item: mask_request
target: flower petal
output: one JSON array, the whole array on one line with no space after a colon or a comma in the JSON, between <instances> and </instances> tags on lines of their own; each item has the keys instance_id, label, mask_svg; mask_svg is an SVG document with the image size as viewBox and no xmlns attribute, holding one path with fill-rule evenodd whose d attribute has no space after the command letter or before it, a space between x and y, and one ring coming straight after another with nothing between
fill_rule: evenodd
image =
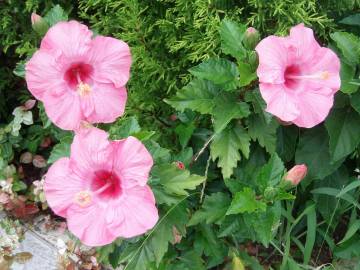
<instances>
[{"instance_id":1,"label":"flower petal","mask_svg":"<svg viewBox=\"0 0 360 270\"><path fill-rule=\"evenodd\" d=\"M130 187L135 185L139 185L144 186L147 182L151 168L153 164L153 160L152 157L145 147L139 140L131 136L126 139L121 140L112 142L113 147L115 147L114 153L114 170L120 178L124 187Z\"/></svg>"},{"instance_id":2,"label":"flower petal","mask_svg":"<svg viewBox=\"0 0 360 270\"><path fill-rule=\"evenodd\" d=\"M25 68L26 72L26 80L28 88L35 98L43 101L44 93L50 91L57 94L62 93L66 90L66 85L62 77L62 70L63 64L60 57L53 56L57 53L43 50L38 50L27 63Z\"/></svg>"},{"instance_id":3,"label":"flower petal","mask_svg":"<svg viewBox=\"0 0 360 270\"><path fill-rule=\"evenodd\" d=\"M130 74L131 58L130 50L127 44L120 40L114 38L101 36L98 36L93 39L89 53L90 63L92 63L95 68L93 77L96 82L103 83L113 83L116 88L122 87L126 84L129 79Z\"/></svg>"},{"instance_id":4,"label":"flower petal","mask_svg":"<svg viewBox=\"0 0 360 270\"><path fill-rule=\"evenodd\" d=\"M69 167L69 158L61 158L54 163L49 169L46 175L44 184L44 188L46 199L49 205L54 212L58 215L63 217L67 217L67 210L73 202L75 194L83 189L83 184L81 179L74 175Z\"/></svg>"},{"instance_id":5,"label":"flower petal","mask_svg":"<svg viewBox=\"0 0 360 270\"><path fill-rule=\"evenodd\" d=\"M106 209L96 204L93 204L88 207L84 208L77 205L73 205L68 209L67 222L69 230L80 239L83 244L90 246L102 246L113 242L116 238L112 232L111 233L106 223L105 214Z\"/></svg>"},{"instance_id":6,"label":"flower petal","mask_svg":"<svg viewBox=\"0 0 360 270\"><path fill-rule=\"evenodd\" d=\"M107 220L108 226L112 233L118 236L129 238L142 234L154 227L158 220L158 211L155 205L155 199L150 187L146 185L147 186L136 186L126 190L121 204L116 207L109 208L105 211L114 211L107 215L113 218Z\"/></svg>"},{"instance_id":7,"label":"flower petal","mask_svg":"<svg viewBox=\"0 0 360 270\"><path fill-rule=\"evenodd\" d=\"M276 116L282 120L288 122L293 120L298 117L299 113L297 106L296 98L284 85L280 84L271 84L261 83L259 84L261 94L265 101L266 101L267 105L266 111Z\"/></svg>"},{"instance_id":8,"label":"flower petal","mask_svg":"<svg viewBox=\"0 0 360 270\"><path fill-rule=\"evenodd\" d=\"M91 42L92 33L87 26L75 21L71 21L67 22L60 22L50 28L42 40L40 48L44 50L59 50L67 57L73 60L77 58L86 54L90 46Z\"/></svg>"},{"instance_id":9,"label":"flower petal","mask_svg":"<svg viewBox=\"0 0 360 270\"><path fill-rule=\"evenodd\" d=\"M298 107L300 111L299 115L296 119L292 121L295 124L300 127L311 128L324 121L333 105L333 96L332 89L323 87L325 88L314 90L309 89L306 91L302 91L298 98Z\"/></svg>"},{"instance_id":10,"label":"flower petal","mask_svg":"<svg viewBox=\"0 0 360 270\"><path fill-rule=\"evenodd\" d=\"M91 123L110 123L115 121L119 117L123 115L125 108L127 97L127 93L126 88L122 87L120 88L116 88L111 84L96 84L93 88L92 92L88 97L84 97L83 100L88 99L91 103L93 107L93 112L86 116L86 120Z\"/></svg>"},{"instance_id":11,"label":"flower petal","mask_svg":"<svg viewBox=\"0 0 360 270\"><path fill-rule=\"evenodd\" d=\"M81 111L81 106L80 102L79 97L76 93L68 92L68 91L63 93L63 94L59 96L53 95L47 92L43 99L45 110L48 116L52 122L62 129L67 130L75 130L79 127L80 123L84 118Z\"/></svg>"},{"instance_id":12,"label":"flower petal","mask_svg":"<svg viewBox=\"0 0 360 270\"><path fill-rule=\"evenodd\" d=\"M261 83L284 83L284 73L287 66L288 58L286 51L285 43L285 39L281 37L269 36L261 41L255 48L259 56L259 65L257 70L257 74Z\"/></svg>"},{"instance_id":13,"label":"flower petal","mask_svg":"<svg viewBox=\"0 0 360 270\"><path fill-rule=\"evenodd\" d=\"M112 148L110 143L108 140L108 135L105 131L95 128L84 128L77 132L74 138L73 142L71 146L71 167L80 177L88 179L89 186L91 178L96 171L104 170L107 171L112 171Z\"/></svg>"},{"instance_id":14,"label":"flower petal","mask_svg":"<svg viewBox=\"0 0 360 270\"><path fill-rule=\"evenodd\" d=\"M296 49L297 58L300 62L299 64L305 63L313 59L315 53L319 48L320 50L320 46L317 42L314 37L314 34L312 29L304 26L304 24L300 24L296 26L291 28L289 37L287 37L287 40L290 46L294 46Z\"/></svg>"}]
</instances>

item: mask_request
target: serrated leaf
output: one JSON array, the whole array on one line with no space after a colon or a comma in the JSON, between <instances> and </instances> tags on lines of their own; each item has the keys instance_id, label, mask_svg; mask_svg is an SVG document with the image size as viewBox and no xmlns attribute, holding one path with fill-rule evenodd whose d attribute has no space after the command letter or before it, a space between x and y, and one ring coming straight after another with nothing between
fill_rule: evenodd
<instances>
[{"instance_id":1,"label":"serrated leaf","mask_svg":"<svg viewBox=\"0 0 360 270\"><path fill-rule=\"evenodd\" d=\"M250 138L242 127L238 125L230 128L223 129L223 131L215 135L214 139L210 146L210 152L213 162L218 158L218 166L221 167L223 176L225 178L229 178L233 173L233 168L236 167L237 163L241 158L240 154L240 150L247 159L249 155Z\"/></svg>"},{"instance_id":2,"label":"serrated leaf","mask_svg":"<svg viewBox=\"0 0 360 270\"><path fill-rule=\"evenodd\" d=\"M245 25L241 25L226 19L224 19L221 23L220 29L221 43L221 47L224 53L231 55L239 60L240 59L244 58L246 55L246 51L242 44L242 41L246 30L246 26Z\"/></svg>"},{"instance_id":3,"label":"serrated leaf","mask_svg":"<svg viewBox=\"0 0 360 270\"><path fill-rule=\"evenodd\" d=\"M275 152L276 144L276 131L279 125L273 118L269 123L266 123L266 120L258 114L254 114L249 117L249 119L248 132L253 141L257 140L261 146L265 148L267 152L271 154Z\"/></svg>"},{"instance_id":4,"label":"serrated leaf","mask_svg":"<svg viewBox=\"0 0 360 270\"><path fill-rule=\"evenodd\" d=\"M51 152L48 160L47 163L50 164L54 163L54 162L63 157L69 157L70 155L70 148L73 138L73 136L66 136L68 137L64 137L59 143L54 146Z\"/></svg>"},{"instance_id":5,"label":"serrated leaf","mask_svg":"<svg viewBox=\"0 0 360 270\"><path fill-rule=\"evenodd\" d=\"M331 156L333 163L345 157L354 151L360 141L360 115L353 110L347 108L345 109L334 109L331 113L327 118L325 124L329 134L330 138L329 144L329 148Z\"/></svg>"},{"instance_id":6,"label":"serrated leaf","mask_svg":"<svg viewBox=\"0 0 360 270\"><path fill-rule=\"evenodd\" d=\"M257 183L263 192L267 186L272 187L277 185L280 181L283 175L285 169L284 165L282 161L278 156L277 154L273 154L273 155L270 159L267 164L266 164L261 168L256 180Z\"/></svg>"},{"instance_id":7,"label":"serrated leaf","mask_svg":"<svg viewBox=\"0 0 360 270\"><path fill-rule=\"evenodd\" d=\"M214 101L216 105L213 111L214 121L214 129L217 133L222 131L229 124L232 119L235 119L247 117L250 113L249 106L246 102L236 102L236 95L226 94L216 97Z\"/></svg>"},{"instance_id":8,"label":"serrated leaf","mask_svg":"<svg viewBox=\"0 0 360 270\"><path fill-rule=\"evenodd\" d=\"M186 109L190 109L198 112L202 114L210 114L214 106L214 97L219 93L219 89L212 82L199 79L195 79L177 92L176 96L171 99L165 99L166 104L167 103L176 109L182 112Z\"/></svg>"},{"instance_id":9,"label":"serrated leaf","mask_svg":"<svg viewBox=\"0 0 360 270\"><path fill-rule=\"evenodd\" d=\"M360 38L350 33L342 32L336 32L330 35L332 39L336 42L337 46L341 51L344 56L348 62L357 64L360 63Z\"/></svg>"},{"instance_id":10,"label":"serrated leaf","mask_svg":"<svg viewBox=\"0 0 360 270\"><path fill-rule=\"evenodd\" d=\"M341 164L343 160L333 163L329 152L329 138L325 128L319 126L306 131L300 136L299 143L298 147L296 151L295 158L296 164L307 164L308 169L307 179L322 179L329 175L337 169Z\"/></svg>"},{"instance_id":11,"label":"serrated leaf","mask_svg":"<svg viewBox=\"0 0 360 270\"><path fill-rule=\"evenodd\" d=\"M247 212L250 213L257 211L265 211L266 207L266 203L263 202L259 200L257 200L255 192L251 189L249 188L245 188L241 191L236 193L232 201L230 206L227 211L226 215L236 214L243 213Z\"/></svg>"},{"instance_id":12,"label":"serrated leaf","mask_svg":"<svg viewBox=\"0 0 360 270\"><path fill-rule=\"evenodd\" d=\"M175 165L171 164L162 164L155 167L152 172L153 176L159 179L159 183L163 186L165 191L168 193L178 195L188 195L187 190L193 190L199 185L207 178L194 174L191 175L189 171L185 169L178 169Z\"/></svg>"},{"instance_id":13,"label":"serrated leaf","mask_svg":"<svg viewBox=\"0 0 360 270\"><path fill-rule=\"evenodd\" d=\"M49 25L52 26L61 21L66 21L68 20L68 16L65 11L64 11L60 5L56 5L46 14L44 18Z\"/></svg>"},{"instance_id":14,"label":"serrated leaf","mask_svg":"<svg viewBox=\"0 0 360 270\"><path fill-rule=\"evenodd\" d=\"M239 66L240 78L240 87L249 85L251 82L257 78L257 74L256 73L248 63L240 62L239 61L238 68Z\"/></svg>"},{"instance_id":15,"label":"serrated leaf","mask_svg":"<svg viewBox=\"0 0 360 270\"><path fill-rule=\"evenodd\" d=\"M192 122L188 124L182 124L178 125L175 129L175 132L178 136L180 144L183 147L181 148L185 148L187 145L195 129L195 126L193 122Z\"/></svg>"},{"instance_id":16,"label":"serrated leaf","mask_svg":"<svg viewBox=\"0 0 360 270\"><path fill-rule=\"evenodd\" d=\"M199 210L194 213L189 222L187 226L192 226L204 222L208 224L215 223L223 219L230 204L230 198L226 193L218 192L205 197L204 202Z\"/></svg>"},{"instance_id":17,"label":"serrated leaf","mask_svg":"<svg viewBox=\"0 0 360 270\"><path fill-rule=\"evenodd\" d=\"M221 58L217 59L212 58L194 67L189 70L191 74L198 78L207 80L212 82L217 85L222 86L226 90L232 90L236 88L239 76L239 72L236 66L233 62Z\"/></svg>"},{"instance_id":18,"label":"serrated leaf","mask_svg":"<svg viewBox=\"0 0 360 270\"><path fill-rule=\"evenodd\" d=\"M141 130L140 126L135 116L131 116L126 118L121 119L111 126L109 130L110 137L113 139L123 139L140 132Z\"/></svg>"}]
</instances>

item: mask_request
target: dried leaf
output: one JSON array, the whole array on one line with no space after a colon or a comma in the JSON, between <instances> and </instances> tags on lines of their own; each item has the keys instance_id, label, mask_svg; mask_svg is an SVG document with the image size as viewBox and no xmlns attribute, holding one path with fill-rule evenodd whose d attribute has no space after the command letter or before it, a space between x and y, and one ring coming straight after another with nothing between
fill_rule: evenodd
<instances>
[{"instance_id":1,"label":"dried leaf","mask_svg":"<svg viewBox=\"0 0 360 270\"><path fill-rule=\"evenodd\" d=\"M34 256L29 252L19 252L21 253L16 253L13 257L14 261L21 264L25 264L27 261L32 260L30 259Z\"/></svg>"}]
</instances>

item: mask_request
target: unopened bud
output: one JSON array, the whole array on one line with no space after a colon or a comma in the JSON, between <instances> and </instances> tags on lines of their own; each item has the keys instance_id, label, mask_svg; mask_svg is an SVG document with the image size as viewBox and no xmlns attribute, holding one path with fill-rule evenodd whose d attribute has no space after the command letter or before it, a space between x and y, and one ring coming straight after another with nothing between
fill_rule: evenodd
<instances>
[{"instance_id":1,"label":"unopened bud","mask_svg":"<svg viewBox=\"0 0 360 270\"><path fill-rule=\"evenodd\" d=\"M32 27L36 33L37 33L41 36L45 35L45 34L49 28L49 26L47 22L42 17L35 13L32 13L31 15L31 19Z\"/></svg>"},{"instance_id":2,"label":"unopened bud","mask_svg":"<svg viewBox=\"0 0 360 270\"><path fill-rule=\"evenodd\" d=\"M260 40L260 35L258 31L254 28L253 27L249 27L245 32L245 33L243 41L244 44L247 49L253 50L256 46Z\"/></svg>"},{"instance_id":3,"label":"unopened bud","mask_svg":"<svg viewBox=\"0 0 360 270\"><path fill-rule=\"evenodd\" d=\"M292 185L298 185L305 177L307 173L307 166L304 164L300 164L302 165L296 165L291 169L288 172L285 176L284 179L286 181L291 182Z\"/></svg>"},{"instance_id":4,"label":"unopened bud","mask_svg":"<svg viewBox=\"0 0 360 270\"><path fill-rule=\"evenodd\" d=\"M32 99L30 99L26 101L24 105L24 106L26 110L30 110L35 106L36 102L36 100Z\"/></svg>"},{"instance_id":5,"label":"unopened bud","mask_svg":"<svg viewBox=\"0 0 360 270\"><path fill-rule=\"evenodd\" d=\"M170 117L171 122L172 121L176 121L177 119L177 118L176 114L172 114Z\"/></svg>"},{"instance_id":6,"label":"unopened bud","mask_svg":"<svg viewBox=\"0 0 360 270\"><path fill-rule=\"evenodd\" d=\"M20 158L20 162L24 164L28 164L32 162L33 160L33 155L29 152L24 152L26 153L21 154Z\"/></svg>"},{"instance_id":7,"label":"unopened bud","mask_svg":"<svg viewBox=\"0 0 360 270\"><path fill-rule=\"evenodd\" d=\"M40 145L42 148L46 148L50 146L52 142L51 138L49 137L45 137L42 141Z\"/></svg>"},{"instance_id":8,"label":"unopened bud","mask_svg":"<svg viewBox=\"0 0 360 270\"><path fill-rule=\"evenodd\" d=\"M185 168L185 167L184 163L180 161L177 161L175 162L177 167L182 170L186 169Z\"/></svg>"}]
</instances>

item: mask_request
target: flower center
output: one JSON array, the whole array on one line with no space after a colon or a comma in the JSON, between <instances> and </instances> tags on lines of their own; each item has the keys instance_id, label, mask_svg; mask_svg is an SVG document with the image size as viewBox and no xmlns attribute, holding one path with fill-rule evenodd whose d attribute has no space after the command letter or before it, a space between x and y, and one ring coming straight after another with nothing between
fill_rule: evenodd
<instances>
[{"instance_id":1,"label":"flower center","mask_svg":"<svg viewBox=\"0 0 360 270\"><path fill-rule=\"evenodd\" d=\"M295 65L294 65L287 67L284 74L285 81L285 85L289 88L293 88L297 86L303 80L318 80L316 79L324 80L328 80L330 76L329 72L325 70L314 74L302 74L299 67Z\"/></svg>"},{"instance_id":2,"label":"flower center","mask_svg":"<svg viewBox=\"0 0 360 270\"><path fill-rule=\"evenodd\" d=\"M90 84L91 82L91 76L93 72L93 68L91 65L83 63L73 63L64 74L64 79L68 84L69 87L75 91L76 91L82 96L87 95L91 90Z\"/></svg>"},{"instance_id":3,"label":"flower center","mask_svg":"<svg viewBox=\"0 0 360 270\"><path fill-rule=\"evenodd\" d=\"M120 178L113 172L103 171L97 171L94 178L92 179L91 183L90 188L93 194L96 194L98 197L103 198L109 199L110 198L115 198L121 195L122 191Z\"/></svg>"}]
</instances>

